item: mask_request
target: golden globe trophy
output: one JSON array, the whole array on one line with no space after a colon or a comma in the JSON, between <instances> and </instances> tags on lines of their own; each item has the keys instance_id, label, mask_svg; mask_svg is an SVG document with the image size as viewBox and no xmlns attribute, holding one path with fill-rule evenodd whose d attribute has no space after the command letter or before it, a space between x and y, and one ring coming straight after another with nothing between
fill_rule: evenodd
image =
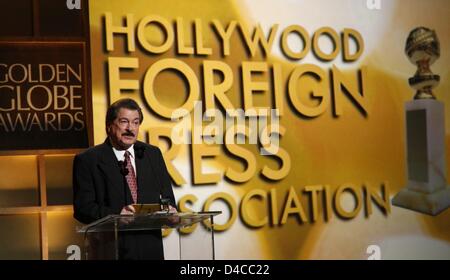
<instances>
[{"instance_id":1,"label":"golden globe trophy","mask_svg":"<svg viewBox=\"0 0 450 280\"><path fill-rule=\"evenodd\" d=\"M391 204L431 215L436 215L448 208L450 204L450 189L447 185L446 175L445 140L445 125L444 104L434 98L432 89L439 84L440 77L431 72L430 67L440 55L440 48L438 39L434 31L424 27L420 27L411 31L407 39L405 51L410 61L418 67L417 71L414 76L409 79L409 85L417 91L413 100L405 103L407 173L408 181L407 186L392 198Z\"/></svg>"}]
</instances>

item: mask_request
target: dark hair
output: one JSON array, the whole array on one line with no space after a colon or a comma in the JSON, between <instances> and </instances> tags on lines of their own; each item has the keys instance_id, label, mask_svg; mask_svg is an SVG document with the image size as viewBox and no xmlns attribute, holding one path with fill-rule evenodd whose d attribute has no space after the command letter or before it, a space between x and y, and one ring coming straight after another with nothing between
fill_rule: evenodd
<instances>
[{"instance_id":1,"label":"dark hair","mask_svg":"<svg viewBox=\"0 0 450 280\"><path fill-rule=\"evenodd\" d=\"M142 111L138 104L132 99L128 98L123 98L125 99L120 99L116 101L112 104L109 107L106 114L106 123L107 125L112 123L117 117L118 113L121 108L125 108L130 110L134 110L138 111L139 115L140 123L144 122L143 121L143 116Z\"/></svg>"}]
</instances>

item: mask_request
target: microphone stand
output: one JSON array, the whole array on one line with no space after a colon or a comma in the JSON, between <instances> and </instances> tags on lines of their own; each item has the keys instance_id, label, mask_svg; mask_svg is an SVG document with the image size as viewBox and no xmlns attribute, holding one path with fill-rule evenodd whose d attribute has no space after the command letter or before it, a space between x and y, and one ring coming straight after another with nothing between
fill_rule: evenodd
<instances>
[{"instance_id":1,"label":"microphone stand","mask_svg":"<svg viewBox=\"0 0 450 280\"><path fill-rule=\"evenodd\" d=\"M125 165L124 161L118 161L119 166L120 170L121 175L122 173L123 179L123 184L124 188L123 190L124 192L125 206L130 205L128 198L128 195L127 188L129 188L126 178L129 172Z\"/></svg>"}]
</instances>

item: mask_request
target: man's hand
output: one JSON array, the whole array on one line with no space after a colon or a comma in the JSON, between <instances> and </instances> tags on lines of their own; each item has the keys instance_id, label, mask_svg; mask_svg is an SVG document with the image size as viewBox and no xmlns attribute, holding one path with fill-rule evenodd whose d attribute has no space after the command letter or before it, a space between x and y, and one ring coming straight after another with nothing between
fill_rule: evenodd
<instances>
[{"instance_id":1,"label":"man's hand","mask_svg":"<svg viewBox=\"0 0 450 280\"><path fill-rule=\"evenodd\" d=\"M174 224L180 222L180 218L177 214L177 216L171 216L169 217L169 221ZM172 214L174 214L178 213L177 209L174 207L170 205L169 206L169 210L168 212Z\"/></svg>"},{"instance_id":2,"label":"man's hand","mask_svg":"<svg viewBox=\"0 0 450 280\"><path fill-rule=\"evenodd\" d=\"M124 207L123 208L120 213L122 215L133 215L135 212L135 210L133 206L132 205L128 205Z\"/></svg>"},{"instance_id":3,"label":"man's hand","mask_svg":"<svg viewBox=\"0 0 450 280\"><path fill-rule=\"evenodd\" d=\"M178 213L176 208L171 205L169 205L169 213Z\"/></svg>"}]
</instances>

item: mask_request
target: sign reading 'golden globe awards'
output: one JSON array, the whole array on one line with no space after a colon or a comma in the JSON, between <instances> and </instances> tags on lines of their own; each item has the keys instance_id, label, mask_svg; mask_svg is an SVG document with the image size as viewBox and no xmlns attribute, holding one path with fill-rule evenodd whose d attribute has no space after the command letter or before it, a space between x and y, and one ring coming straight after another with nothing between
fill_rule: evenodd
<instances>
[{"instance_id":1,"label":"sign reading 'golden globe awards'","mask_svg":"<svg viewBox=\"0 0 450 280\"><path fill-rule=\"evenodd\" d=\"M22 42L1 42L0 48L0 150L23 150L81 148L88 146L88 135L86 125L86 79L85 63L82 57L86 47L82 43Z\"/></svg>"}]
</instances>

